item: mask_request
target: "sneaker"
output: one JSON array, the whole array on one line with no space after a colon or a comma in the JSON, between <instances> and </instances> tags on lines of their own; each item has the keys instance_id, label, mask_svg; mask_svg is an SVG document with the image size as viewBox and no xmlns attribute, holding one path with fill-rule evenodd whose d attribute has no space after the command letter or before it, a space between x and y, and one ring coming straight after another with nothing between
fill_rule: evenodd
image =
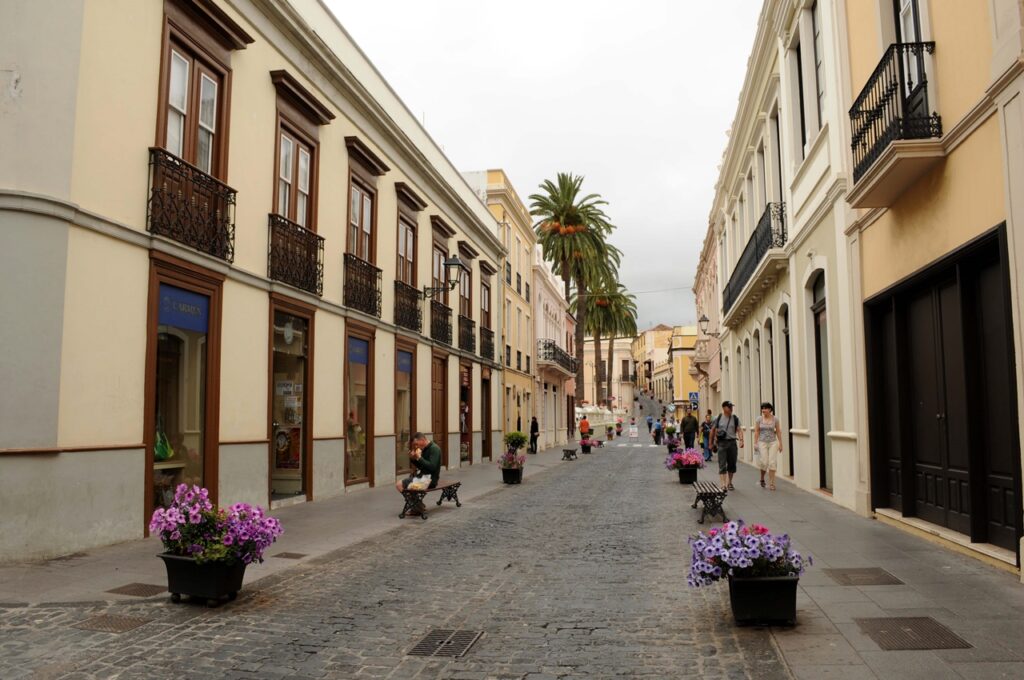
<instances>
[{"instance_id":1,"label":"sneaker","mask_svg":"<svg viewBox=\"0 0 1024 680\"><path fill-rule=\"evenodd\" d=\"M734 485L730 483L727 486L727 490L732 491L736 490L735 489Z\"/></svg>"}]
</instances>

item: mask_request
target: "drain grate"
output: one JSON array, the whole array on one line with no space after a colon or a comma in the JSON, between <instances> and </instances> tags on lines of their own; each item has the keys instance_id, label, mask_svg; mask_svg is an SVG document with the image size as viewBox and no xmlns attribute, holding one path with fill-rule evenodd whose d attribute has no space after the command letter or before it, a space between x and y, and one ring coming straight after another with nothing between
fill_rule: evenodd
<instances>
[{"instance_id":1,"label":"drain grate","mask_svg":"<svg viewBox=\"0 0 1024 680\"><path fill-rule=\"evenodd\" d=\"M301 559L307 556L307 554L294 552L281 552L271 556L273 557L287 559L292 559L296 560Z\"/></svg>"},{"instance_id":2,"label":"drain grate","mask_svg":"<svg viewBox=\"0 0 1024 680\"><path fill-rule=\"evenodd\" d=\"M860 629L885 651L915 650L964 649L973 647L932 617L890 617L878 618L855 619Z\"/></svg>"},{"instance_id":3,"label":"drain grate","mask_svg":"<svg viewBox=\"0 0 1024 680\"><path fill-rule=\"evenodd\" d=\"M415 645L415 647L407 654L411 656L446 657L458 658L464 656L479 638L483 635L483 631L473 631L443 629L431 631Z\"/></svg>"},{"instance_id":4,"label":"drain grate","mask_svg":"<svg viewBox=\"0 0 1024 680\"><path fill-rule=\"evenodd\" d=\"M825 573L837 583L844 586L867 586L902 585L904 582L883 569L879 568L838 568L834 569L824 569Z\"/></svg>"},{"instance_id":5,"label":"drain grate","mask_svg":"<svg viewBox=\"0 0 1024 680\"><path fill-rule=\"evenodd\" d=\"M148 619L136 617L113 615L98 615L77 623L73 627L85 630L114 633L120 633L129 631L148 623Z\"/></svg>"},{"instance_id":6,"label":"drain grate","mask_svg":"<svg viewBox=\"0 0 1024 680\"><path fill-rule=\"evenodd\" d=\"M106 591L108 593L117 594L140 597L151 597L166 592L166 587L161 585L140 583L132 583Z\"/></svg>"}]
</instances>

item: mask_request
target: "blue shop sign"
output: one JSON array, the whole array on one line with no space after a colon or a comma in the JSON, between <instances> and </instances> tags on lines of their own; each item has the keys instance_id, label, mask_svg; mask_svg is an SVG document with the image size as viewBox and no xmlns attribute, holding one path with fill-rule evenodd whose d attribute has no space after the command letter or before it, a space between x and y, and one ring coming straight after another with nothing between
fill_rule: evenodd
<instances>
[{"instance_id":1,"label":"blue shop sign","mask_svg":"<svg viewBox=\"0 0 1024 680\"><path fill-rule=\"evenodd\" d=\"M368 341L350 337L348 340L348 361L355 364L368 365L369 361L369 345Z\"/></svg>"},{"instance_id":2,"label":"blue shop sign","mask_svg":"<svg viewBox=\"0 0 1024 680\"><path fill-rule=\"evenodd\" d=\"M403 351L398 351L397 356L397 371L405 373L412 373L412 364L413 358L412 353Z\"/></svg>"},{"instance_id":3,"label":"blue shop sign","mask_svg":"<svg viewBox=\"0 0 1024 680\"><path fill-rule=\"evenodd\" d=\"M159 284L159 308L158 323L180 329L204 333L208 332L209 297L165 284Z\"/></svg>"}]
</instances>

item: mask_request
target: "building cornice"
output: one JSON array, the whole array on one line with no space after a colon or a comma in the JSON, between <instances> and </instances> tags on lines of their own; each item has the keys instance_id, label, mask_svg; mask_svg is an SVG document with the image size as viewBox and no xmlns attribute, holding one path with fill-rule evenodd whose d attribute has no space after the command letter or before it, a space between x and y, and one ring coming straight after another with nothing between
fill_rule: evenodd
<instances>
[{"instance_id":1,"label":"building cornice","mask_svg":"<svg viewBox=\"0 0 1024 680\"><path fill-rule=\"evenodd\" d=\"M416 145L398 123L359 80L301 14L287 0L225 0L237 11L251 21L247 11L250 7L259 11L308 61L307 65L293 58L295 68L309 77L310 66L334 88L344 101L340 102L328 92L324 92L328 100L348 115L353 124L358 125L352 114L358 114L366 124L362 132L381 148L391 148L396 153L388 155L394 162L403 161L405 173L422 179L422 189L434 195L435 203L456 218L467 234L488 250L486 254L495 260L505 251L492 227L493 218L479 199L480 212L475 211ZM349 36L322 0L317 0L326 15L351 42L354 47L416 125L415 118L390 86ZM476 195L426 131L420 125L420 130L469 193Z\"/></svg>"}]
</instances>

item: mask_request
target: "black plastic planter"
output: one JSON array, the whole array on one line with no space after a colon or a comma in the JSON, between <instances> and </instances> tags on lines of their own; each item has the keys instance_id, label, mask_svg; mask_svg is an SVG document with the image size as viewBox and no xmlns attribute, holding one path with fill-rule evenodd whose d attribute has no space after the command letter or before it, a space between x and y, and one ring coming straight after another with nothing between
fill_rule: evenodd
<instances>
[{"instance_id":1,"label":"black plastic planter","mask_svg":"<svg viewBox=\"0 0 1024 680\"><path fill-rule=\"evenodd\" d=\"M503 482L506 484L519 484L522 482L523 468L502 468L502 472Z\"/></svg>"},{"instance_id":2,"label":"black plastic planter","mask_svg":"<svg viewBox=\"0 0 1024 680\"><path fill-rule=\"evenodd\" d=\"M730 601L736 625L787 625L791 626L796 624L796 607L798 576L776 576L747 578L729 577Z\"/></svg>"},{"instance_id":3,"label":"black plastic planter","mask_svg":"<svg viewBox=\"0 0 1024 680\"><path fill-rule=\"evenodd\" d=\"M591 446L582 446L581 444L581 453L584 454L591 454Z\"/></svg>"},{"instance_id":4,"label":"black plastic planter","mask_svg":"<svg viewBox=\"0 0 1024 680\"><path fill-rule=\"evenodd\" d=\"M680 484L694 484L697 480L697 472L698 468L694 466L678 468L679 478Z\"/></svg>"},{"instance_id":5,"label":"black plastic planter","mask_svg":"<svg viewBox=\"0 0 1024 680\"><path fill-rule=\"evenodd\" d=\"M234 600L242 586L246 564L240 561L230 564L219 562L196 563L193 558L160 553L158 557L164 560L168 578L168 589L174 602L180 601L182 595L206 599L208 606L215 607L225 599Z\"/></svg>"}]
</instances>

